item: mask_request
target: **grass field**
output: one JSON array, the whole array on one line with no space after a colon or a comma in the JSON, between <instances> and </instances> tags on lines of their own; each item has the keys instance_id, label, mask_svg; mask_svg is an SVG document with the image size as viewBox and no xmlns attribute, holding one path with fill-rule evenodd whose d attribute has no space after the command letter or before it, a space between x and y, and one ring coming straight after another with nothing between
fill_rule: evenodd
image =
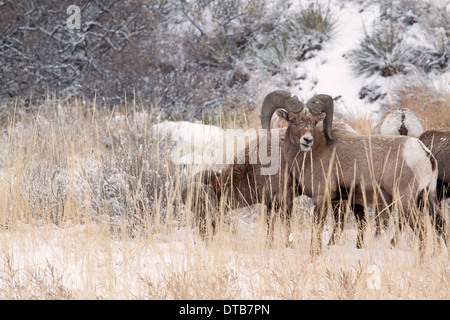
<instances>
[{"instance_id":1,"label":"grass field","mask_svg":"<svg viewBox=\"0 0 450 320\"><path fill-rule=\"evenodd\" d=\"M285 248L282 224L276 223L274 245L267 245L263 206L259 205L234 211L230 215L231 226L223 225L212 241L205 244L191 225L193 218L180 202L180 190L187 177L186 170L171 163L168 156L171 146L153 139L150 128L157 118L134 102L117 110L109 110L96 106L94 101L64 103L50 96L43 104L26 110L22 104L16 102L14 112L1 113L2 130L0 160L0 299L450 299L450 269L448 248L436 241L429 231L425 257L420 258L416 239L411 231L405 231L397 248L390 248L390 239L395 230L389 229L379 238L375 238L373 225L368 225L365 249L355 249L356 223L350 214L341 243L325 249L319 257L312 258L310 254L311 207L306 197L296 198L293 223L293 248ZM324 242L328 240L333 224L330 216L325 227ZM448 219L450 208L444 203L442 207Z\"/></svg>"}]
</instances>

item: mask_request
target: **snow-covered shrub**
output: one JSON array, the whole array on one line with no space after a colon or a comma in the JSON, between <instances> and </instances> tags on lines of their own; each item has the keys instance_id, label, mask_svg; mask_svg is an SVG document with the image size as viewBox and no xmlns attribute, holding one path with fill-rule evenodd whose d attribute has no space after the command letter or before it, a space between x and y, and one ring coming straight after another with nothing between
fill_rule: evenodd
<instances>
[{"instance_id":1,"label":"snow-covered shrub","mask_svg":"<svg viewBox=\"0 0 450 320\"><path fill-rule=\"evenodd\" d=\"M320 41L324 41L330 38L334 31L337 19L333 12L329 9L329 4L326 6L320 2L313 2L302 8L298 14L294 14L290 17L288 19L286 27L289 33L294 36L297 34L298 36L303 35L318 37Z\"/></svg>"},{"instance_id":2,"label":"snow-covered shrub","mask_svg":"<svg viewBox=\"0 0 450 320\"><path fill-rule=\"evenodd\" d=\"M360 90L358 93L358 97L362 100L365 99L372 103L373 102L377 101L378 99L386 97L386 93L384 93L380 92L380 87L376 85L364 85Z\"/></svg>"},{"instance_id":3,"label":"snow-covered shrub","mask_svg":"<svg viewBox=\"0 0 450 320\"><path fill-rule=\"evenodd\" d=\"M423 24L426 35L428 47L425 48L420 54L415 64L423 68L425 72L429 72L434 69L435 70L445 71L449 66L450 42L450 6L448 2L440 1L435 1L428 10L428 14L424 15L423 20ZM443 8L447 5L447 10Z\"/></svg>"},{"instance_id":4,"label":"snow-covered shrub","mask_svg":"<svg viewBox=\"0 0 450 320\"><path fill-rule=\"evenodd\" d=\"M176 198L175 185L180 184L183 177L180 172L170 160L166 151L170 147L165 147L161 141L153 139L150 128L151 124L148 112L138 112L133 114L122 114L118 113L109 121L102 120L103 128L99 138L102 142L105 149L102 155L85 159L79 169L79 175L85 185L84 196L88 196L92 214L98 218L106 217L110 219L111 230L120 230L124 228L131 233L144 230L159 220L164 219L170 214L174 214L174 206L176 207Z\"/></svg>"},{"instance_id":5,"label":"snow-covered shrub","mask_svg":"<svg viewBox=\"0 0 450 320\"><path fill-rule=\"evenodd\" d=\"M180 26L174 36L177 40L167 36L173 32L173 28L166 30L166 34L161 34L160 40L166 39L172 51L177 52L177 58L170 62L171 76L167 78L167 84L157 84L159 100L157 104L163 106L167 113L163 115L162 120L186 120L199 119L204 116L215 115L225 109L254 109L256 105L253 98L256 89L248 83L251 73L246 62L249 54L249 50L258 35L268 33L274 26L277 20L278 6L283 7L282 1L254 0L240 0L182 1L178 0L176 8L177 16ZM156 59L168 59L170 58L155 54ZM275 9L268 8L269 3Z\"/></svg>"},{"instance_id":6,"label":"snow-covered shrub","mask_svg":"<svg viewBox=\"0 0 450 320\"><path fill-rule=\"evenodd\" d=\"M262 66L273 73L276 73L280 71L283 63L288 59L293 59L300 61L308 58L308 53L315 50L320 50L323 42L329 40L334 31L337 19L329 7L322 4L318 0L300 8L299 12L294 12L286 17L276 29L274 29L270 36L260 39L254 47L253 54L256 59L256 64L262 64Z\"/></svg>"},{"instance_id":7,"label":"snow-covered shrub","mask_svg":"<svg viewBox=\"0 0 450 320\"><path fill-rule=\"evenodd\" d=\"M252 44L256 35L261 34L266 34L274 28L274 24L275 18L273 13L267 9L268 0L223 0L221 1L212 1L203 10L210 11L210 15L205 14L205 12L196 12L196 15L204 16L198 21L207 26L200 37L200 45L205 49L200 51L201 63L220 70L233 70L237 60L243 59L249 46Z\"/></svg>"},{"instance_id":8,"label":"snow-covered shrub","mask_svg":"<svg viewBox=\"0 0 450 320\"><path fill-rule=\"evenodd\" d=\"M392 26L376 28L372 34L365 34L358 47L351 51L350 56L352 60L351 62L355 71L359 76L379 74L385 77L391 76L400 72L405 68L405 56L408 50L408 48L401 37L393 30Z\"/></svg>"},{"instance_id":9,"label":"snow-covered shrub","mask_svg":"<svg viewBox=\"0 0 450 320\"><path fill-rule=\"evenodd\" d=\"M260 66L274 74L280 71L283 63L285 61L288 51L288 39L286 35L282 33L278 36L273 37L266 43L260 45L258 49L254 51L254 55L257 61L256 67Z\"/></svg>"},{"instance_id":10,"label":"snow-covered shrub","mask_svg":"<svg viewBox=\"0 0 450 320\"><path fill-rule=\"evenodd\" d=\"M75 175L77 182L74 192L76 199L89 208L83 209L90 214L84 218L91 220L109 222L112 231L126 230L132 234L137 231L142 231L151 226L159 218L164 219L167 212L167 197L164 191L166 176L153 169L148 159L142 159L138 158L142 153L135 155L131 154L125 158L121 155L107 159L99 159L91 158L83 160L83 164L78 167Z\"/></svg>"},{"instance_id":11,"label":"snow-covered shrub","mask_svg":"<svg viewBox=\"0 0 450 320\"><path fill-rule=\"evenodd\" d=\"M184 1L180 0L154 1L127 0L106 3L100 0L88 1L81 9L81 28L72 30L66 27L67 11L68 4L63 1L0 1L0 58L3 72L0 78L0 97L29 97L32 90L34 100L45 99L45 89L52 88L65 98L82 95L92 98L97 94L110 106L124 101L125 96L147 101L163 108L162 117L191 119L206 111L217 112L219 106L228 105L229 92L251 96L253 92L244 85L249 74L242 74L245 69L238 67L246 48L253 37L275 21L277 11L267 10L268 0ZM247 103L243 108L255 106Z\"/></svg>"},{"instance_id":12,"label":"snow-covered shrub","mask_svg":"<svg viewBox=\"0 0 450 320\"><path fill-rule=\"evenodd\" d=\"M399 42L398 48L401 48L400 44L408 49L402 56L402 68L405 73L418 69L427 73L433 70L440 71L444 71L448 68L450 47L450 17L449 12L445 9L447 2L441 1L398 0L400 1L382 2L380 5L380 23L389 26L388 30L391 29L395 35L394 40Z\"/></svg>"},{"instance_id":13,"label":"snow-covered shrub","mask_svg":"<svg viewBox=\"0 0 450 320\"><path fill-rule=\"evenodd\" d=\"M439 0L431 2L433 3L428 10L429 14L424 16L424 23L427 28L434 29L442 29L447 39L450 38L450 2L443 0Z\"/></svg>"},{"instance_id":14,"label":"snow-covered shrub","mask_svg":"<svg viewBox=\"0 0 450 320\"><path fill-rule=\"evenodd\" d=\"M10 188L5 202L11 210L3 212L0 223L9 223L13 220L20 220L24 222L52 222L57 225L62 225L69 220L77 222L99 221L109 224L114 231L121 230L133 233L142 231L180 211L174 209L178 207L177 189L185 178L181 171L169 158L171 146L153 138L151 130L152 118L150 113L139 110L134 106L126 113L99 107L90 108L91 104L81 105L76 102L66 103L48 98L43 104L36 105L30 102L29 110L24 110L23 105L18 105L15 113L10 115L11 122L2 127L0 143L3 151L0 160L0 180Z\"/></svg>"}]
</instances>

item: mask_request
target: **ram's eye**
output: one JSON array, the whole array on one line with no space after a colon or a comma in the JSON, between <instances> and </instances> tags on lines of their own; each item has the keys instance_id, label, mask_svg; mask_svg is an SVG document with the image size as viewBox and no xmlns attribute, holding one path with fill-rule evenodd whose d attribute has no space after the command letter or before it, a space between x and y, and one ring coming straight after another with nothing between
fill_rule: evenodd
<instances>
[{"instance_id":1,"label":"ram's eye","mask_svg":"<svg viewBox=\"0 0 450 320\"><path fill-rule=\"evenodd\" d=\"M295 124L295 120L294 119L290 119L289 122L291 124Z\"/></svg>"}]
</instances>

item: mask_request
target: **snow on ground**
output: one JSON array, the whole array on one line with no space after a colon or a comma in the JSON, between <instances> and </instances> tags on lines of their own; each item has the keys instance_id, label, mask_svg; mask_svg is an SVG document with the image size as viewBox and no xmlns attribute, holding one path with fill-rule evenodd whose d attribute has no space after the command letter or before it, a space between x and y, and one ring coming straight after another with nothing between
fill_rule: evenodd
<instances>
[{"instance_id":1,"label":"snow on ground","mask_svg":"<svg viewBox=\"0 0 450 320\"><path fill-rule=\"evenodd\" d=\"M346 57L349 51L355 47L364 34L364 30L370 32L373 24L379 15L379 7L373 4L367 7L361 13L359 8L352 3L347 3L342 6L335 3L331 8L336 13L338 21L336 30L331 39L324 43L322 50L319 51L316 56L301 63L296 69L297 74L306 74L307 78L301 82L293 93L298 95L303 100L307 100L315 94L324 93L331 95L336 99L336 112L355 116L379 110L379 105L365 102L359 98L359 92L362 87L362 80L357 78L352 71L349 61Z\"/></svg>"},{"instance_id":2,"label":"snow on ground","mask_svg":"<svg viewBox=\"0 0 450 320\"><path fill-rule=\"evenodd\" d=\"M297 79L288 89L304 101L309 100L313 95L321 93L329 94L335 98L335 112L337 116L346 117L358 117L371 116L377 121L384 111L381 107L389 102L389 96L394 86L399 84L411 82L420 78L433 85L438 89L447 88L450 84L450 70L443 73L430 72L426 74L420 71L413 71L405 75L399 74L389 77L383 77L379 74L368 77L358 77L352 69L349 54L351 50L356 48L366 33L370 34L374 28L380 24L380 3L373 1L348 1L330 0L330 8L337 18L337 24L334 32L330 40L324 42L321 50L312 52L312 57L300 62L292 62L284 68L295 74L292 78ZM433 50L433 44L423 25L417 23L403 28L405 43L412 47L417 46L423 47ZM378 100L360 99L360 90L366 86L376 89L382 95ZM268 79L267 89L264 93L277 89L274 79ZM292 6L291 10L295 10L296 6Z\"/></svg>"},{"instance_id":3,"label":"snow on ground","mask_svg":"<svg viewBox=\"0 0 450 320\"><path fill-rule=\"evenodd\" d=\"M23 224L14 231L1 234L2 240L0 289L5 293L14 285L11 298L29 298L34 295L45 294L39 290L45 289L47 294L56 286L58 290L67 292L72 298L91 299L105 299L184 298L195 297L205 299L217 298L228 299L284 299L288 297L284 285L292 286L292 290L299 290L291 298L321 297L319 286L327 286L326 277L335 271L351 273L358 269L364 273L359 285L364 290L367 273L374 266L386 271L400 263L411 268L415 263L415 252L386 250L386 240L368 248L359 250L353 246L357 231L350 229L343 234L344 244L327 248L315 261L311 259L306 246L308 236L306 230L296 230L297 245L293 248L276 247L270 248L264 246L264 241L255 237L261 230L261 222L240 221L238 234L225 234L208 245L201 241L191 229L183 227L168 233L154 234L145 239L111 238L106 227L96 224L70 225L60 228L53 225L35 226ZM325 232L326 241L331 231L328 227ZM383 291L373 291L380 299ZM322 294L325 299L330 292Z\"/></svg>"},{"instance_id":4,"label":"snow on ground","mask_svg":"<svg viewBox=\"0 0 450 320\"><path fill-rule=\"evenodd\" d=\"M355 48L363 37L365 32L370 32L379 19L380 9L377 3L366 5L351 1L331 0L330 9L337 19L335 30L330 39L324 42L321 49L309 52L306 59L302 61L286 62L281 73L265 80L261 88L261 95L257 97L260 105L266 94L273 90L277 90L286 83L285 78L296 79L289 84L286 89L303 101L308 101L313 95L321 93L331 95L335 100L335 115L343 117L355 117L369 115L374 115L377 119L380 108L380 101L371 102L359 98L359 92L364 85L382 85L386 80L375 76L368 78L357 77L353 71L348 57L349 51ZM294 2L290 9L291 11L300 10L301 4Z\"/></svg>"},{"instance_id":5,"label":"snow on ground","mask_svg":"<svg viewBox=\"0 0 450 320\"><path fill-rule=\"evenodd\" d=\"M303 101L309 100L313 95L321 93L329 94L335 98L335 114L348 117L372 115L380 110L379 102L372 103L359 99L359 92L365 83L372 84L377 81L383 81L389 83L389 79L381 79L374 77L367 79L358 78L354 74L347 56L349 51L355 48L365 32L370 32L380 14L379 4L373 4L366 6L354 2L330 1L330 9L336 14L337 22L336 30L330 40L325 42L321 50L313 52L313 57L300 62L288 62L284 70L296 74L295 78L299 79L289 90ZM213 164L223 163L224 156L216 148L223 145L224 138L228 141L234 137L217 127L186 122L165 122L160 124L153 125L154 136L167 137L178 147L172 153L174 160L180 163L189 163L200 164L204 163ZM273 90L279 89L276 78L285 76L281 74L274 78L267 79L266 89L262 90L263 95L257 97L261 104L266 94ZM293 2L290 11L300 10L300 2ZM234 152L226 151L227 156ZM232 159L226 159L228 164ZM193 148L196 150L185 152ZM239 134L234 136L239 139Z\"/></svg>"}]
</instances>

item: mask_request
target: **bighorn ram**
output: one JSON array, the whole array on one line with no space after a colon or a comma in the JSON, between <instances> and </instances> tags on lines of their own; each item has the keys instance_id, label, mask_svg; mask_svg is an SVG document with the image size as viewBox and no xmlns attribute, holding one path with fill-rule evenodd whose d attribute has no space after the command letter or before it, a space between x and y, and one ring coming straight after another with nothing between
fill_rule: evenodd
<instances>
[{"instance_id":1,"label":"bighorn ram","mask_svg":"<svg viewBox=\"0 0 450 320\"><path fill-rule=\"evenodd\" d=\"M214 233L220 218L219 207L222 202L229 210L264 202L267 206L268 239L272 241L274 224L272 222L273 218L270 214L272 208L282 214L286 227L286 236L290 235L290 221L293 202L293 198L301 194L301 187L288 171L282 150L286 128L272 130L272 134L268 143L268 152L271 156L276 154L272 153L272 139L278 139L279 143L278 149L279 167L276 173L267 175L260 171L267 165L262 165L259 156L255 164L249 161L261 146L259 137L247 145L244 150L244 163L240 164L235 159L233 164L227 165L220 173L209 170L200 171L194 175L182 189L182 200L194 214L195 221L203 238ZM336 123L332 133L338 137L348 134L357 134L350 127L341 123ZM289 245L289 239L285 239ZM263 107L267 104L265 100ZM262 119L266 117L262 114Z\"/></svg>"},{"instance_id":2,"label":"bighorn ram","mask_svg":"<svg viewBox=\"0 0 450 320\"><path fill-rule=\"evenodd\" d=\"M312 254L321 251L323 225L328 205L334 201L345 200L354 205L355 214L360 214L357 247L362 245L365 224L363 210L366 205L374 204L378 211L387 210L392 205L398 207L401 219L407 222L418 235L422 248L424 236L422 221L417 210L420 202L426 199L430 209L430 214L434 219L436 231L445 238L445 221L436 203L437 163L430 151L416 138L400 136L379 136L343 135L337 139L332 134L332 127L334 104L332 97L325 95L317 95L310 99L305 105L286 91L274 91L267 96L263 104L262 117L263 128L268 128L271 116L275 111L289 123L285 136L283 150L286 163L291 173L301 185L303 193L311 197L314 203L315 223L318 229L312 232ZM317 127L318 122L323 120L323 130Z\"/></svg>"}]
</instances>

